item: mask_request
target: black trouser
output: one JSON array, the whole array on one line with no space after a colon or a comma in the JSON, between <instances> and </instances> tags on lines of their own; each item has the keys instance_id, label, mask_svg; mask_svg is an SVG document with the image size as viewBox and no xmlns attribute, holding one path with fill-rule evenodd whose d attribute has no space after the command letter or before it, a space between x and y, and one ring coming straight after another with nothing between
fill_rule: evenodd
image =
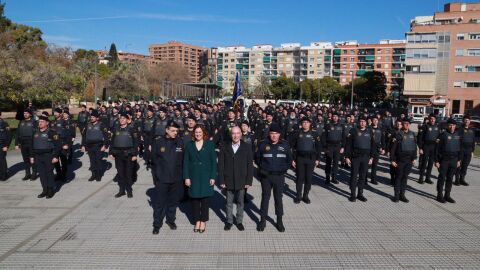
<instances>
[{"instance_id":1,"label":"black trouser","mask_svg":"<svg viewBox=\"0 0 480 270\"><path fill-rule=\"evenodd\" d=\"M150 148L152 145L152 138L149 136L144 136L144 152L143 157L144 161L148 164L151 164L151 152Z\"/></svg>"},{"instance_id":2,"label":"black trouser","mask_svg":"<svg viewBox=\"0 0 480 270\"><path fill-rule=\"evenodd\" d=\"M4 150L0 149L0 181L6 180L8 176L7 174L8 170L7 161L6 162L7 151L2 151Z\"/></svg>"},{"instance_id":3,"label":"black trouser","mask_svg":"<svg viewBox=\"0 0 480 270\"><path fill-rule=\"evenodd\" d=\"M452 187L453 181L453 177L455 173L457 170L457 158L455 157L444 157L440 162L439 174L437 184L437 192L439 193L445 190L445 195L449 197Z\"/></svg>"},{"instance_id":4,"label":"black trouser","mask_svg":"<svg viewBox=\"0 0 480 270\"><path fill-rule=\"evenodd\" d=\"M420 157L420 161L419 175L421 180L425 176L426 180L430 180L432 168L433 168L435 157L435 144L429 143L428 143L423 146L423 153Z\"/></svg>"},{"instance_id":5,"label":"black trouser","mask_svg":"<svg viewBox=\"0 0 480 270\"><path fill-rule=\"evenodd\" d=\"M264 219L268 216L268 211L271 194L273 188L273 194L275 206L275 212L276 216L283 216L283 203L282 199L285 179L284 175L275 175L267 173L261 176L262 197L261 202L261 218Z\"/></svg>"},{"instance_id":6,"label":"black trouser","mask_svg":"<svg viewBox=\"0 0 480 270\"><path fill-rule=\"evenodd\" d=\"M404 195L406 190L408 177L411 171L412 167L412 161L409 159L405 160L402 160L397 162L397 166L395 170L396 177L395 179L394 190L395 196L397 199L400 195Z\"/></svg>"},{"instance_id":7,"label":"black trouser","mask_svg":"<svg viewBox=\"0 0 480 270\"><path fill-rule=\"evenodd\" d=\"M53 155L50 151L50 153L43 153L35 154L34 157L34 163L36 167L39 174L41 184L44 191L46 191L48 187L49 188L53 189L55 185L54 179L54 175L53 171L54 169L54 165L51 160L55 157Z\"/></svg>"},{"instance_id":8,"label":"black trouser","mask_svg":"<svg viewBox=\"0 0 480 270\"><path fill-rule=\"evenodd\" d=\"M57 174L57 176L64 178L66 176L68 169L68 159L70 148L70 147L67 149L63 149L64 144L65 145L68 145L68 143L64 143L63 145L62 143L62 148L59 155L59 163L58 161L55 165L55 169ZM66 179L61 179L64 180Z\"/></svg>"},{"instance_id":9,"label":"black trouser","mask_svg":"<svg viewBox=\"0 0 480 270\"><path fill-rule=\"evenodd\" d=\"M103 171L102 166L103 158L103 154L101 150L102 145L98 144L94 144L92 145L87 145L86 148L89 157L90 163L90 170L92 171L92 175L98 177L102 176Z\"/></svg>"},{"instance_id":10,"label":"black trouser","mask_svg":"<svg viewBox=\"0 0 480 270\"><path fill-rule=\"evenodd\" d=\"M178 181L174 183L156 183L155 187L158 197L154 206L153 219L153 226L157 227L161 227L163 225L163 221L166 216L166 223L171 223L175 222L176 216L176 210L178 203L181 191L183 191L183 181Z\"/></svg>"},{"instance_id":11,"label":"black trouser","mask_svg":"<svg viewBox=\"0 0 480 270\"><path fill-rule=\"evenodd\" d=\"M338 164L341 156L340 152L341 146L339 145L329 145L331 146L327 146L326 157L326 161L325 172L327 177L331 175L332 179L332 180L337 178L336 177L338 173Z\"/></svg>"},{"instance_id":12,"label":"black trouser","mask_svg":"<svg viewBox=\"0 0 480 270\"><path fill-rule=\"evenodd\" d=\"M21 139L20 147L23 160L24 160L25 166L25 172L27 177L31 177L32 174L35 175L37 174L36 170L36 166L33 166L30 162L30 158L32 154L32 145L31 138L24 138L26 139Z\"/></svg>"},{"instance_id":13,"label":"black trouser","mask_svg":"<svg viewBox=\"0 0 480 270\"><path fill-rule=\"evenodd\" d=\"M130 192L132 191L133 179L133 172L135 161L132 161L132 155L123 153L119 153L121 154L116 154L114 155L115 159L115 165L117 170L118 180L117 184L118 183L120 190L120 192L126 192L124 191Z\"/></svg>"},{"instance_id":14,"label":"black trouser","mask_svg":"<svg viewBox=\"0 0 480 270\"><path fill-rule=\"evenodd\" d=\"M377 150L374 155L372 161L371 167L371 171L370 176L371 182L376 182L377 180L377 170L380 154Z\"/></svg>"},{"instance_id":15,"label":"black trouser","mask_svg":"<svg viewBox=\"0 0 480 270\"><path fill-rule=\"evenodd\" d=\"M351 195L355 197L357 189L358 187L358 195L362 195L367 175L368 169L368 164L370 157L369 153L363 153L361 154L354 154L351 161L351 166L350 187Z\"/></svg>"},{"instance_id":16,"label":"black trouser","mask_svg":"<svg viewBox=\"0 0 480 270\"><path fill-rule=\"evenodd\" d=\"M301 155L297 156L296 165L296 171L297 175L296 182L296 186L297 196L300 197L302 196L302 191L306 197L311 189L313 172L314 172L315 164L316 159L314 154L310 154L312 155L307 155L303 156Z\"/></svg>"},{"instance_id":17,"label":"black trouser","mask_svg":"<svg viewBox=\"0 0 480 270\"><path fill-rule=\"evenodd\" d=\"M395 185L396 173L396 168L392 165L390 163L389 167L390 175L391 184L394 185Z\"/></svg>"},{"instance_id":18,"label":"black trouser","mask_svg":"<svg viewBox=\"0 0 480 270\"><path fill-rule=\"evenodd\" d=\"M471 161L472 155L472 151L469 149L464 149L463 154L461 158L461 164L459 168L457 169L456 174L456 179L464 181L467 171L469 165Z\"/></svg>"},{"instance_id":19,"label":"black trouser","mask_svg":"<svg viewBox=\"0 0 480 270\"><path fill-rule=\"evenodd\" d=\"M192 198L192 212L194 219L195 222L202 221L200 222L205 222L209 220L209 199L210 198L207 197L203 198Z\"/></svg>"}]
</instances>

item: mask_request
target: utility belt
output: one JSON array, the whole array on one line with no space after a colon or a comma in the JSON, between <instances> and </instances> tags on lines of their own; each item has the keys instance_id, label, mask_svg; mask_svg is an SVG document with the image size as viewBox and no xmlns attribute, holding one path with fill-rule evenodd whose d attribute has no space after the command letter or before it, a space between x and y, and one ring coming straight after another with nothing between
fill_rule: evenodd
<instances>
[{"instance_id":1,"label":"utility belt","mask_svg":"<svg viewBox=\"0 0 480 270\"><path fill-rule=\"evenodd\" d=\"M133 155L134 150L131 148L113 148L111 151L111 153L115 156L122 156L124 157Z\"/></svg>"},{"instance_id":2,"label":"utility belt","mask_svg":"<svg viewBox=\"0 0 480 270\"><path fill-rule=\"evenodd\" d=\"M353 152L352 156L354 157L358 157L366 155L370 155L371 149L354 149Z\"/></svg>"}]
</instances>

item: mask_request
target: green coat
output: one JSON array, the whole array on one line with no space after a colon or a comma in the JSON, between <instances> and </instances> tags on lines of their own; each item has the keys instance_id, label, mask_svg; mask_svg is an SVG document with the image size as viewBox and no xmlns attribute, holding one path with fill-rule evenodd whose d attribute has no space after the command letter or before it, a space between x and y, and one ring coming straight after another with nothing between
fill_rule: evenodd
<instances>
[{"instance_id":1,"label":"green coat","mask_svg":"<svg viewBox=\"0 0 480 270\"><path fill-rule=\"evenodd\" d=\"M189 189L189 193L190 197L195 198L211 197L214 192L214 187L210 185L209 180L216 178L217 163L214 145L211 141L204 141L202 149L198 151L193 140L185 146L183 169L183 175L185 179L191 179L191 186Z\"/></svg>"}]
</instances>

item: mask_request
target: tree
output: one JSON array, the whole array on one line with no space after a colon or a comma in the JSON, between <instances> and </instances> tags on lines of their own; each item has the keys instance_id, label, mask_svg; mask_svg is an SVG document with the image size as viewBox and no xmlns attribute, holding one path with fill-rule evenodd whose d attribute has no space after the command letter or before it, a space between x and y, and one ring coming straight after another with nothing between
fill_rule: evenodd
<instances>
[{"instance_id":1,"label":"tree","mask_svg":"<svg viewBox=\"0 0 480 270\"><path fill-rule=\"evenodd\" d=\"M345 99L345 98L348 93L336 80L330 77L325 77L317 80L318 86L317 91L313 97L315 99L317 99L317 102L323 101L327 102L336 103L341 101Z\"/></svg>"},{"instance_id":2,"label":"tree","mask_svg":"<svg viewBox=\"0 0 480 270\"><path fill-rule=\"evenodd\" d=\"M282 99L291 99L298 98L299 94L299 88L292 78L288 78L285 76L280 76L279 78L273 79L270 88L271 93L274 95L275 100Z\"/></svg>"},{"instance_id":3,"label":"tree","mask_svg":"<svg viewBox=\"0 0 480 270\"><path fill-rule=\"evenodd\" d=\"M386 96L386 78L383 72L374 71L370 71L365 73L362 77L354 80L354 101L362 103L362 105L367 107L371 106L375 102L379 102L384 100ZM351 87L351 83L345 88L350 91Z\"/></svg>"},{"instance_id":4,"label":"tree","mask_svg":"<svg viewBox=\"0 0 480 270\"><path fill-rule=\"evenodd\" d=\"M257 81L254 88L254 95L258 96L262 96L264 98L264 102L266 103L266 99L270 97L271 94L270 89L271 82L270 78L266 75L264 74L262 74L256 78Z\"/></svg>"},{"instance_id":5,"label":"tree","mask_svg":"<svg viewBox=\"0 0 480 270\"><path fill-rule=\"evenodd\" d=\"M119 61L118 54L115 43L112 43L110 47L109 53L108 56L109 66L115 66L118 62Z\"/></svg>"},{"instance_id":6,"label":"tree","mask_svg":"<svg viewBox=\"0 0 480 270\"><path fill-rule=\"evenodd\" d=\"M214 79L213 69L211 65L207 65L203 67L199 78L199 82L202 83L206 83L208 84L213 83Z\"/></svg>"}]
</instances>

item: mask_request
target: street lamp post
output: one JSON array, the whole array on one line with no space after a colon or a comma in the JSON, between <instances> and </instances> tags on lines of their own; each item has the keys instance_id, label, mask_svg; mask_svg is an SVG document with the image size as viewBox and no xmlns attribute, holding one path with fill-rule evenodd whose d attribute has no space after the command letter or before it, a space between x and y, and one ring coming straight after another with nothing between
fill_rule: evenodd
<instances>
[{"instance_id":1,"label":"street lamp post","mask_svg":"<svg viewBox=\"0 0 480 270\"><path fill-rule=\"evenodd\" d=\"M351 101L350 99L351 104L350 108L352 111L353 107L353 101L354 85L354 74L352 69L351 84L352 82L351 93Z\"/></svg>"}]
</instances>

